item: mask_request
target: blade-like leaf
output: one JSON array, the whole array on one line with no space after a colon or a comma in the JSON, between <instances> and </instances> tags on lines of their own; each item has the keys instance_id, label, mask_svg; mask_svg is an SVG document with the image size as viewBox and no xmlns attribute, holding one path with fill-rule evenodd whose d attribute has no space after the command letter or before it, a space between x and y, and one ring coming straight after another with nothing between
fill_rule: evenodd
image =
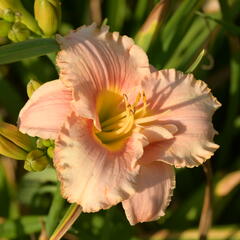
<instances>
[{"instance_id":1,"label":"blade-like leaf","mask_svg":"<svg viewBox=\"0 0 240 240\"><path fill-rule=\"evenodd\" d=\"M116 30L119 31L122 27L126 18L129 13L128 5L126 0L117 0L113 1L110 0L106 1L107 5L107 13L106 17L108 18L108 22L111 27L112 30Z\"/></svg>"},{"instance_id":2,"label":"blade-like leaf","mask_svg":"<svg viewBox=\"0 0 240 240\"><path fill-rule=\"evenodd\" d=\"M175 12L166 25L166 27L165 27L162 35L162 39L164 39L163 45L163 49L166 50L168 49L171 42L175 37L176 33L177 35L179 31L179 27L180 25L182 29L183 27L183 26L186 22L187 18L189 18L189 16L193 14L194 10L198 8L202 1L196 0L185 0L187 1L183 1L182 3L179 7Z\"/></svg>"},{"instance_id":3,"label":"blade-like leaf","mask_svg":"<svg viewBox=\"0 0 240 240\"><path fill-rule=\"evenodd\" d=\"M174 52L169 59L164 65L165 68L172 68L172 67L180 69L186 69L186 64L187 66L197 52L204 47L204 43L206 42L209 37L211 33L215 28L217 24L213 21L207 22L203 19L199 17L198 17L194 19L194 20L188 31L179 43Z\"/></svg>"},{"instance_id":4,"label":"blade-like leaf","mask_svg":"<svg viewBox=\"0 0 240 240\"><path fill-rule=\"evenodd\" d=\"M55 39L49 39L37 39L25 41L24 42L14 43L3 46L0 47L0 64L5 64L14 62L19 61L26 58L42 56L59 50L59 46L56 41Z\"/></svg>"},{"instance_id":5,"label":"blade-like leaf","mask_svg":"<svg viewBox=\"0 0 240 240\"><path fill-rule=\"evenodd\" d=\"M158 3L157 3L149 15L142 27L136 35L135 39L136 43L140 46L146 51L147 51L154 37L155 37L166 14L169 3L169 1L162 1Z\"/></svg>"},{"instance_id":6,"label":"blade-like leaf","mask_svg":"<svg viewBox=\"0 0 240 240\"><path fill-rule=\"evenodd\" d=\"M186 72L188 73L192 73L197 67L201 61L204 56L205 56L206 52L206 51L207 50L203 49L198 56L192 65L188 68Z\"/></svg>"}]
</instances>

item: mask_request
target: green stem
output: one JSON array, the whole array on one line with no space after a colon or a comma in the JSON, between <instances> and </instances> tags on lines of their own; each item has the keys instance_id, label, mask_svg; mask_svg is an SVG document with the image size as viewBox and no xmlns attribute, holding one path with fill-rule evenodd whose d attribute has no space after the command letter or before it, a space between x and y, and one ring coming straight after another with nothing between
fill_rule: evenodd
<instances>
[{"instance_id":1,"label":"green stem","mask_svg":"<svg viewBox=\"0 0 240 240\"><path fill-rule=\"evenodd\" d=\"M213 183L212 174L211 163L212 162L208 161L207 162L203 164L203 169L205 173L207 182L205 189L204 200L199 226L199 239L201 240L205 240L207 239L208 231L210 230L212 223L212 219L213 211L212 207L213 193Z\"/></svg>"},{"instance_id":2,"label":"green stem","mask_svg":"<svg viewBox=\"0 0 240 240\"><path fill-rule=\"evenodd\" d=\"M79 216L81 214L82 210L81 206L80 206L76 204L71 204L67 211L66 212L64 216L59 224L52 235L51 234L50 240L57 240L61 239L64 235L69 229L75 221Z\"/></svg>"},{"instance_id":3,"label":"green stem","mask_svg":"<svg viewBox=\"0 0 240 240\"><path fill-rule=\"evenodd\" d=\"M49 237L53 232L56 227L61 215L63 207L64 207L64 201L65 201L62 197L60 193L60 190L58 185L53 199L53 200L52 204L50 208L48 216L46 222L46 230Z\"/></svg>"}]
</instances>

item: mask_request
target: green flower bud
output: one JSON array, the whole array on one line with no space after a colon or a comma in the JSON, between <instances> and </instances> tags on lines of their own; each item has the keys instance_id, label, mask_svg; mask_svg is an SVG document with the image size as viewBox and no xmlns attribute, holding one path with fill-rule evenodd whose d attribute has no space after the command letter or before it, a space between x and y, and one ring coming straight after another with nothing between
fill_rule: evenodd
<instances>
[{"instance_id":1,"label":"green flower bud","mask_svg":"<svg viewBox=\"0 0 240 240\"><path fill-rule=\"evenodd\" d=\"M49 163L48 158L43 151L39 150L34 150L27 154L26 160L24 164L24 168L28 171L41 171L45 169L48 165Z\"/></svg>"},{"instance_id":2,"label":"green flower bud","mask_svg":"<svg viewBox=\"0 0 240 240\"><path fill-rule=\"evenodd\" d=\"M12 23L13 22L15 21L15 14L13 10L12 12L12 10L8 8L9 9L4 9L2 14L2 18L7 21Z\"/></svg>"},{"instance_id":3,"label":"green flower bud","mask_svg":"<svg viewBox=\"0 0 240 240\"><path fill-rule=\"evenodd\" d=\"M49 157L53 159L54 155L54 148L55 147L51 146L47 149L47 154Z\"/></svg>"},{"instance_id":4,"label":"green flower bud","mask_svg":"<svg viewBox=\"0 0 240 240\"><path fill-rule=\"evenodd\" d=\"M21 15L21 22L27 26L30 30L38 34L41 34L41 32L37 24L37 23L33 17L23 6L20 0L0 0L0 7L1 9L5 9L7 8L11 9L15 12L19 12Z\"/></svg>"},{"instance_id":5,"label":"green flower bud","mask_svg":"<svg viewBox=\"0 0 240 240\"><path fill-rule=\"evenodd\" d=\"M38 149L44 149L47 148L43 145L42 141L43 140L39 138L38 140L37 138L36 144Z\"/></svg>"},{"instance_id":6,"label":"green flower bud","mask_svg":"<svg viewBox=\"0 0 240 240\"><path fill-rule=\"evenodd\" d=\"M11 23L4 20L0 20L0 37L4 37L8 36L8 32L10 31L12 23L11 25Z\"/></svg>"},{"instance_id":7,"label":"green flower bud","mask_svg":"<svg viewBox=\"0 0 240 240\"><path fill-rule=\"evenodd\" d=\"M1 123L0 121L0 136L4 137L6 139L22 149L28 152L34 149L36 146L34 138L20 132L17 127L11 124L6 123L2 121Z\"/></svg>"},{"instance_id":8,"label":"green flower bud","mask_svg":"<svg viewBox=\"0 0 240 240\"><path fill-rule=\"evenodd\" d=\"M8 34L8 37L11 41L15 42L19 42L24 41L29 38L30 34L30 32L27 27L23 24L19 22L16 22L12 27Z\"/></svg>"},{"instance_id":9,"label":"green flower bud","mask_svg":"<svg viewBox=\"0 0 240 240\"><path fill-rule=\"evenodd\" d=\"M4 156L12 158L18 160L25 160L27 155L27 152L26 152L21 148L16 145L1 135L0 136L0 154L4 155Z\"/></svg>"},{"instance_id":10,"label":"green flower bud","mask_svg":"<svg viewBox=\"0 0 240 240\"><path fill-rule=\"evenodd\" d=\"M48 147L50 147L52 145L52 141L49 139L42 139L42 142L43 146Z\"/></svg>"},{"instance_id":11,"label":"green flower bud","mask_svg":"<svg viewBox=\"0 0 240 240\"><path fill-rule=\"evenodd\" d=\"M37 141L37 148L44 149L48 148L49 147L54 145L54 141L50 139L43 139L39 138Z\"/></svg>"},{"instance_id":12,"label":"green flower bud","mask_svg":"<svg viewBox=\"0 0 240 240\"><path fill-rule=\"evenodd\" d=\"M56 33L60 23L61 13L61 4L59 0L35 0L34 6L34 10L35 18L37 21L39 26L43 32L46 36L50 36Z\"/></svg>"},{"instance_id":13,"label":"green flower bud","mask_svg":"<svg viewBox=\"0 0 240 240\"><path fill-rule=\"evenodd\" d=\"M32 96L33 92L41 86L42 85L38 82L34 80L30 80L27 85L27 94L29 98Z\"/></svg>"}]
</instances>

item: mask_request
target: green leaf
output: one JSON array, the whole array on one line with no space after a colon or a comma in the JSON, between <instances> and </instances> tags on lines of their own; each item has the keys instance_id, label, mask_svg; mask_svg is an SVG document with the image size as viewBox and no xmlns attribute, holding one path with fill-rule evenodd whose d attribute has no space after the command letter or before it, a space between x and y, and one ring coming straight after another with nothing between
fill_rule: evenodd
<instances>
[{"instance_id":1,"label":"green leaf","mask_svg":"<svg viewBox=\"0 0 240 240\"><path fill-rule=\"evenodd\" d=\"M122 27L124 23L126 17L129 13L129 11L126 0L119 0L111 1L113 0L108 0L107 3L107 13L106 17L108 18L108 22L111 27L112 30L116 30L119 31Z\"/></svg>"},{"instance_id":2,"label":"green leaf","mask_svg":"<svg viewBox=\"0 0 240 240\"><path fill-rule=\"evenodd\" d=\"M47 39L37 39L25 41L24 42L14 43L3 46L0 47L0 64L5 64L14 62L19 61L26 58L42 56L53 52L59 51L59 46L56 41L55 39L49 39L51 38Z\"/></svg>"},{"instance_id":3,"label":"green leaf","mask_svg":"<svg viewBox=\"0 0 240 240\"><path fill-rule=\"evenodd\" d=\"M23 236L26 235L38 232L40 232L41 228L42 228L41 221L43 221L45 217L43 216L24 216L16 220L6 220L4 223L0 224L0 237L3 238L16 238L18 239Z\"/></svg>"},{"instance_id":4,"label":"green leaf","mask_svg":"<svg viewBox=\"0 0 240 240\"><path fill-rule=\"evenodd\" d=\"M171 68L186 69L186 65L189 64L189 63L199 50L203 48L204 44L210 35L210 34L215 28L217 24L218 23L212 22L214 21L207 22L203 19L199 17L196 17L193 22L189 29L185 34L185 35L181 40L176 47L174 52L169 59L164 65L164 68Z\"/></svg>"},{"instance_id":5,"label":"green leaf","mask_svg":"<svg viewBox=\"0 0 240 240\"><path fill-rule=\"evenodd\" d=\"M134 17L136 21L140 21L142 20L147 9L148 4L148 0L138 0L136 4L136 8L134 12Z\"/></svg>"},{"instance_id":6,"label":"green leaf","mask_svg":"<svg viewBox=\"0 0 240 240\"><path fill-rule=\"evenodd\" d=\"M211 15L200 13L202 12L197 12L196 14L205 19L213 21L220 25L228 32L233 35L238 35L239 37L240 33L240 27L230 22L223 20L220 19Z\"/></svg>"},{"instance_id":7,"label":"green leaf","mask_svg":"<svg viewBox=\"0 0 240 240\"><path fill-rule=\"evenodd\" d=\"M203 49L198 56L191 66L187 69L186 73L192 73L198 66L202 59L205 55L206 54L206 50L204 49Z\"/></svg>"},{"instance_id":8,"label":"green leaf","mask_svg":"<svg viewBox=\"0 0 240 240\"><path fill-rule=\"evenodd\" d=\"M196 0L186 0L182 2L182 3L177 9L166 25L166 27L165 27L162 35L162 39L164 39L163 45L163 49L166 50L168 49L173 39L174 40L175 39L175 35L177 35L178 34L180 29L179 30L180 25L182 30L183 30L184 26L190 18L194 11L194 9L198 8L202 1Z\"/></svg>"},{"instance_id":9,"label":"green leaf","mask_svg":"<svg viewBox=\"0 0 240 240\"><path fill-rule=\"evenodd\" d=\"M204 0L184 0L186 1L181 1L181 3L178 8L177 7L175 11L167 22L160 34L160 38L161 40L157 45L156 43L156 47L161 46L161 53L160 51L157 55L156 53L157 49L153 49L154 59L157 63L158 63L159 67L163 68L168 60L170 56L171 56L175 53L175 49L179 46L179 43L185 35L193 21L194 13L201 5L203 1Z\"/></svg>"},{"instance_id":10,"label":"green leaf","mask_svg":"<svg viewBox=\"0 0 240 240\"><path fill-rule=\"evenodd\" d=\"M145 22L139 31L136 35L135 40L136 43L140 46L146 51L147 51L150 46L150 45L159 29L166 14L166 9L168 9L169 2L165 1L157 3L147 18Z\"/></svg>"}]
</instances>

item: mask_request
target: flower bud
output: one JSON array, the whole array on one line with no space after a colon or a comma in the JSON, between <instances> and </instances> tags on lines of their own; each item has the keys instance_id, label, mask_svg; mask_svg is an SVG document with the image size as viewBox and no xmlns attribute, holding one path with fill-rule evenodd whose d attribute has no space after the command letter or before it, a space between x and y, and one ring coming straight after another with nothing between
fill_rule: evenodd
<instances>
[{"instance_id":1,"label":"flower bud","mask_svg":"<svg viewBox=\"0 0 240 240\"><path fill-rule=\"evenodd\" d=\"M0 154L4 155L4 156L12 158L18 160L25 160L27 155L27 152L26 152L22 149L13 143L2 136L0 134Z\"/></svg>"},{"instance_id":2,"label":"flower bud","mask_svg":"<svg viewBox=\"0 0 240 240\"><path fill-rule=\"evenodd\" d=\"M54 155L54 148L55 147L51 146L47 149L47 154L49 157L53 159Z\"/></svg>"},{"instance_id":3,"label":"flower bud","mask_svg":"<svg viewBox=\"0 0 240 240\"><path fill-rule=\"evenodd\" d=\"M8 36L8 32L10 31L12 23L11 25L11 23L4 20L0 20L0 37L4 37Z\"/></svg>"},{"instance_id":4,"label":"flower bud","mask_svg":"<svg viewBox=\"0 0 240 240\"><path fill-rule=\"evenodd\" d=\"M41 171L45 169L48 165L49 163L48 158L43 151L39 150L34 150L27 154L26 160L24 164L24 168L28 171Z\"/></svg>"},{"instance_id":5,"label":"flower bud","mask_svg":"<svg viewBox=\"0 0 240 240\"><path fill-rule=\"evenodd\" d=\"M61 14L61 10L60 1L58 0L35 0L34 7L34 12L36 21L37 19L38 24L42 31L43 31L44 35L49 36L53 35L57 30L60 22Z\"/></svg>"},{"instance_id":6,"label":"flower bud","mask_svg":"<svg viewBox=\"0 0 240 240\"><path fill-rule=\"evenodd\" d=\"M34 80L30 80L27 85L27 94L29 98L31 97L34 91L38 89L41 85L40 83Z\"/></svg>"},{"instance_id":7,"label":"flower bud","mask_svg":"<svg viewBox=\"0 0 240 240\"><path fill-rule=\"evenodd\" d=\"M37 148L40 149L44 149L47 148L43 145L42 140L41 138L38 138L36 142Z\"/></svg>"},{"instance_id":8,"label":"flower bud","mask_svg":"<svg viewBox=\"0 0 240 240\"><path fill-rule=\"evenodd\" d=\"M0 136L4 137L6 139L14 144L27 152L31 151L32 150L36 147L35 140L35 139L27 135L20 132L16 126L7 123L2 121L1 123L0 121Z\"/></svg>"},{"instance_id":9,"label":"flower bud","mask_svg":"<svg viewBox=\"0 0 240 240\"><path fill-rule=\"evenodd\" d=\"M29 38L30 34L30 32L26 26L22 23L18 22L16 22L12 27L8 34L8 38L12 41L15 42L19 42L24 41Z\"/></svg>"},{"instance_id":10,"label":"flower bud","mask_svg":"<svg viewBox=\"0 0 240 240\"><path fill-rule=\"evenodd\" d=\"M45 149L49 147L54 145L54 141L49 139L43 139L39 138L37 141L37 148L41 149Z\"/></svg>"},{"instance_id":11,"label":"flower bud","mask_svg":"<svg viewBox=\"0 0 240 240\"><path fill-rule=\"evenodd\" d=\"M43 145L44 146L48 148L49 147L53 144L52 140L48 139L43 139L41 140Z\"/></svg>"},{"instance_id":12,"label":"flower bud","mask_svg":"<svg viewBox=\"0 0 240 240\"><path fill-rule=\"evenodd\" d=\"M14 11L10 10L12 9L7 8L7 9L2 10L2 15L1 17L6 21L11 22L11 23L15 21L15 15Z\"/></svg>"},{"instance_id":13,"label":"flower bud","mask_svg":"<svg viewBox=\"0 0 240 240\"><path fill-rule=\"evenodd\" d=\"M21 22L27 26L30 30L38 34L41 34L41 32L37 24L37 23L33 17L23 6L20 0L0 0L0 8L3 9L10 9L16 13L17 12L19 12L21 16Z\"/></svg>"}]
</instances>

